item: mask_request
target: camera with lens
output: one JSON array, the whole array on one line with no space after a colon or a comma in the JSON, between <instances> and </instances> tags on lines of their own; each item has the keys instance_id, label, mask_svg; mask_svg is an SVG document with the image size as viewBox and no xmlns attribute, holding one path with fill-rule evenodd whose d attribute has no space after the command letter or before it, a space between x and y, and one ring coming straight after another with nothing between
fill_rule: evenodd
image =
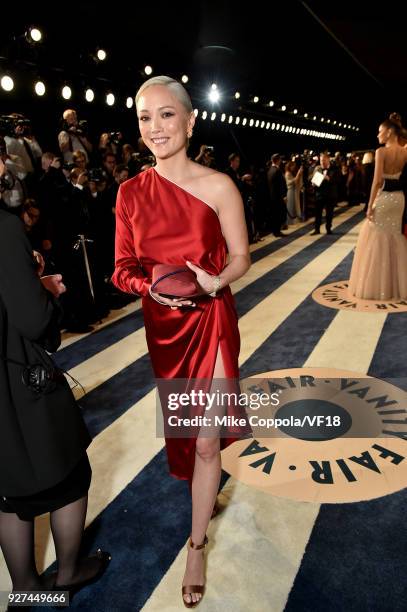
<instances>
[{"instance_id":1,"label":"camera with lens","mask_svg":"<svg viewBox=\"0 0 407 612\"><path fill-rule=\"evenodd\" d=\"M78 126L76 132L76 133L86 135L88 132L88 121L86 120L81 120L78 122Z\"/></svg>"},{"instance_id":2,"label":"camera with lens","mask_svg":"<svg viewBox=\"0 0 407 612\"><path fill-rule=\"evenodd\" d=\"M18 128L20 128L18 134L20 136L27 136L31 134L31 122L29 119L22 117L24 118L19 118L15 120L14 127L15 132Z\"/></svg>"},{"instance_id":3,"label":"camera with lens","mask_svg":"<svg viewBox=\"0 0 407 612\"><path fill-rule=\"evenodd\" d=\"M5 176L1 176L0 179L0 194L4 193L5 191L9 191L13 189L15 184L15 178L11 175L7 175Z\"/></svg>"},{"instance_id":4,"label":"camera with lens","mask_svg":"<svg viewBox=\"0 0 407 612\"><path fill-rule=\"evenodd\" d=\"M86 135L88 132L88 121L86 120L80 120L77 125L69 124L66 120L62 120L62 130L63 130L69 133L80 135Z\"/></svg>"},{"instance_id":5,"label":"camera with lens","mask_svg":"<svg viewBox=\"0 0 407 612\"><path fill-rule=\"evenodd\" d=\"M100 168L91 168L93 169L89 169L88 174L89 181L95 182L97 183L105 181L106 179L102 169Z\"/></svg>"},{"instance_id":6,"label":"camera with lens","mask_svg":"<svg viewBox=\"0 0 407 612\"><path fill-rule=\"evenodd\" d=\"M65 170L70 171L75 168L76 168L76 166L74 162L63 162L61 166L61 169Z\"/></svg>"},{"instance_id":7,"label":"camera with lens","mask_svg":"<svg viewBox=\"0 0 407 612\"><path fill-rule=\"evenodd\" d=\"M122 139L122 133L117 131L118 132L110 132L109 135L109 142L112 144L119 145Z\"/></svg>"},{"instance_id":8,"label":"camera with lens","mask_svg":"<svg viewBox=\"0 0 407 612\"><path fill-rule=\"evenodd\" d=\"M15 118L12 116L7 115L3 115L1 116L0 117L0 135L5 136L14 137L15 135Z\"/></svg>"}]
</instances>

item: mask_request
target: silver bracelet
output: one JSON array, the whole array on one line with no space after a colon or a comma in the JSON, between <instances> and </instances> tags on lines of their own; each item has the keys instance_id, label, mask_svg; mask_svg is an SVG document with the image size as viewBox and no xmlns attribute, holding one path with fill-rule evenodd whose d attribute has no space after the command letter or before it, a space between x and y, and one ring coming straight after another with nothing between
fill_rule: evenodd
<instances>
[{"instance_id":1,"label":"silver bracelet","mask_svg":"<svg viewBox=\"0 0 407 612\"><path fill-rule=\"evenodd\" d=\"M210 293L208 294L212 297L216 297L217 291L219 291L221 283L221 279L220 276L215 276L213 279L213 284L214 290Z\"/></svg>"}]
</instances>

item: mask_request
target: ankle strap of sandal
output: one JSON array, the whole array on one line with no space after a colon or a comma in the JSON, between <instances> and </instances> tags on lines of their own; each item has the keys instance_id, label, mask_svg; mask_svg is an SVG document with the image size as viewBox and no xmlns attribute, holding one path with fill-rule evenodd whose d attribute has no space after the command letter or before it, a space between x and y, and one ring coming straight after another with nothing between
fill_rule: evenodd
<instances>
[{"instance_id":1,"label":"ankle strap of sandal","mask_svg":"<svg viewBox=\"0 0 407 612\"><path fill-rule=\"evenodd\" d=\"M189 545L192 549L197 550L203 549L206 545L208 543L208 539L206 535L205 536L203 543L199 545L194 544L191 537L190 537L189 541Z\"/></svg>"}]
</instances>

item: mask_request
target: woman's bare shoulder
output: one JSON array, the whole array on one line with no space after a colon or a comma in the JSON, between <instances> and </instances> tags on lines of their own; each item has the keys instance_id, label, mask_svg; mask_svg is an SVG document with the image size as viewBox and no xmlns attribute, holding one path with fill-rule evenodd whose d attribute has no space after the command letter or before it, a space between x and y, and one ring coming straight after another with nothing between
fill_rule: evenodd
<instances>
[{"instance_id":1,"label":"woman's bare shoulder","mask_svg":"<svg viewBox=\"0 0 407 612\"><path fill-rule=\"evenodd\" d=\"M211 192L214 195L221 194L221 195L228 191L230 194L230 191L239 193L233 181L227 174L218 171L212 168L209 168L195 163L193 164L199 168L194 168L194 178L202 190Z\"/></svg>"}]
</instances>

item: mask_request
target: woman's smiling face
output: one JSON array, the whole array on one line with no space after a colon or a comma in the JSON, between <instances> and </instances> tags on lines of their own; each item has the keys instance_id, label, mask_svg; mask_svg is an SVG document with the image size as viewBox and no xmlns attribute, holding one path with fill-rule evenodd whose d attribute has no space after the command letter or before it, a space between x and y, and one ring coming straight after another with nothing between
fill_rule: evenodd
<instances>
[{"instance_id":1,"label":"woman's smiling face","mask_svg":"<svg viewBox=\"0 0 407 612\"><path fill-rule=\"evenodd\" d=\"M145 144L150 149L157 159L167 159L186 147L188 129L192 127L194 119L193 113L189 114L186 109L176 96L171 92L170 88L164 85L153 85L146 88L140 96L137 105L137 111L140 133Z\"/></svg>"}]
</instances>

